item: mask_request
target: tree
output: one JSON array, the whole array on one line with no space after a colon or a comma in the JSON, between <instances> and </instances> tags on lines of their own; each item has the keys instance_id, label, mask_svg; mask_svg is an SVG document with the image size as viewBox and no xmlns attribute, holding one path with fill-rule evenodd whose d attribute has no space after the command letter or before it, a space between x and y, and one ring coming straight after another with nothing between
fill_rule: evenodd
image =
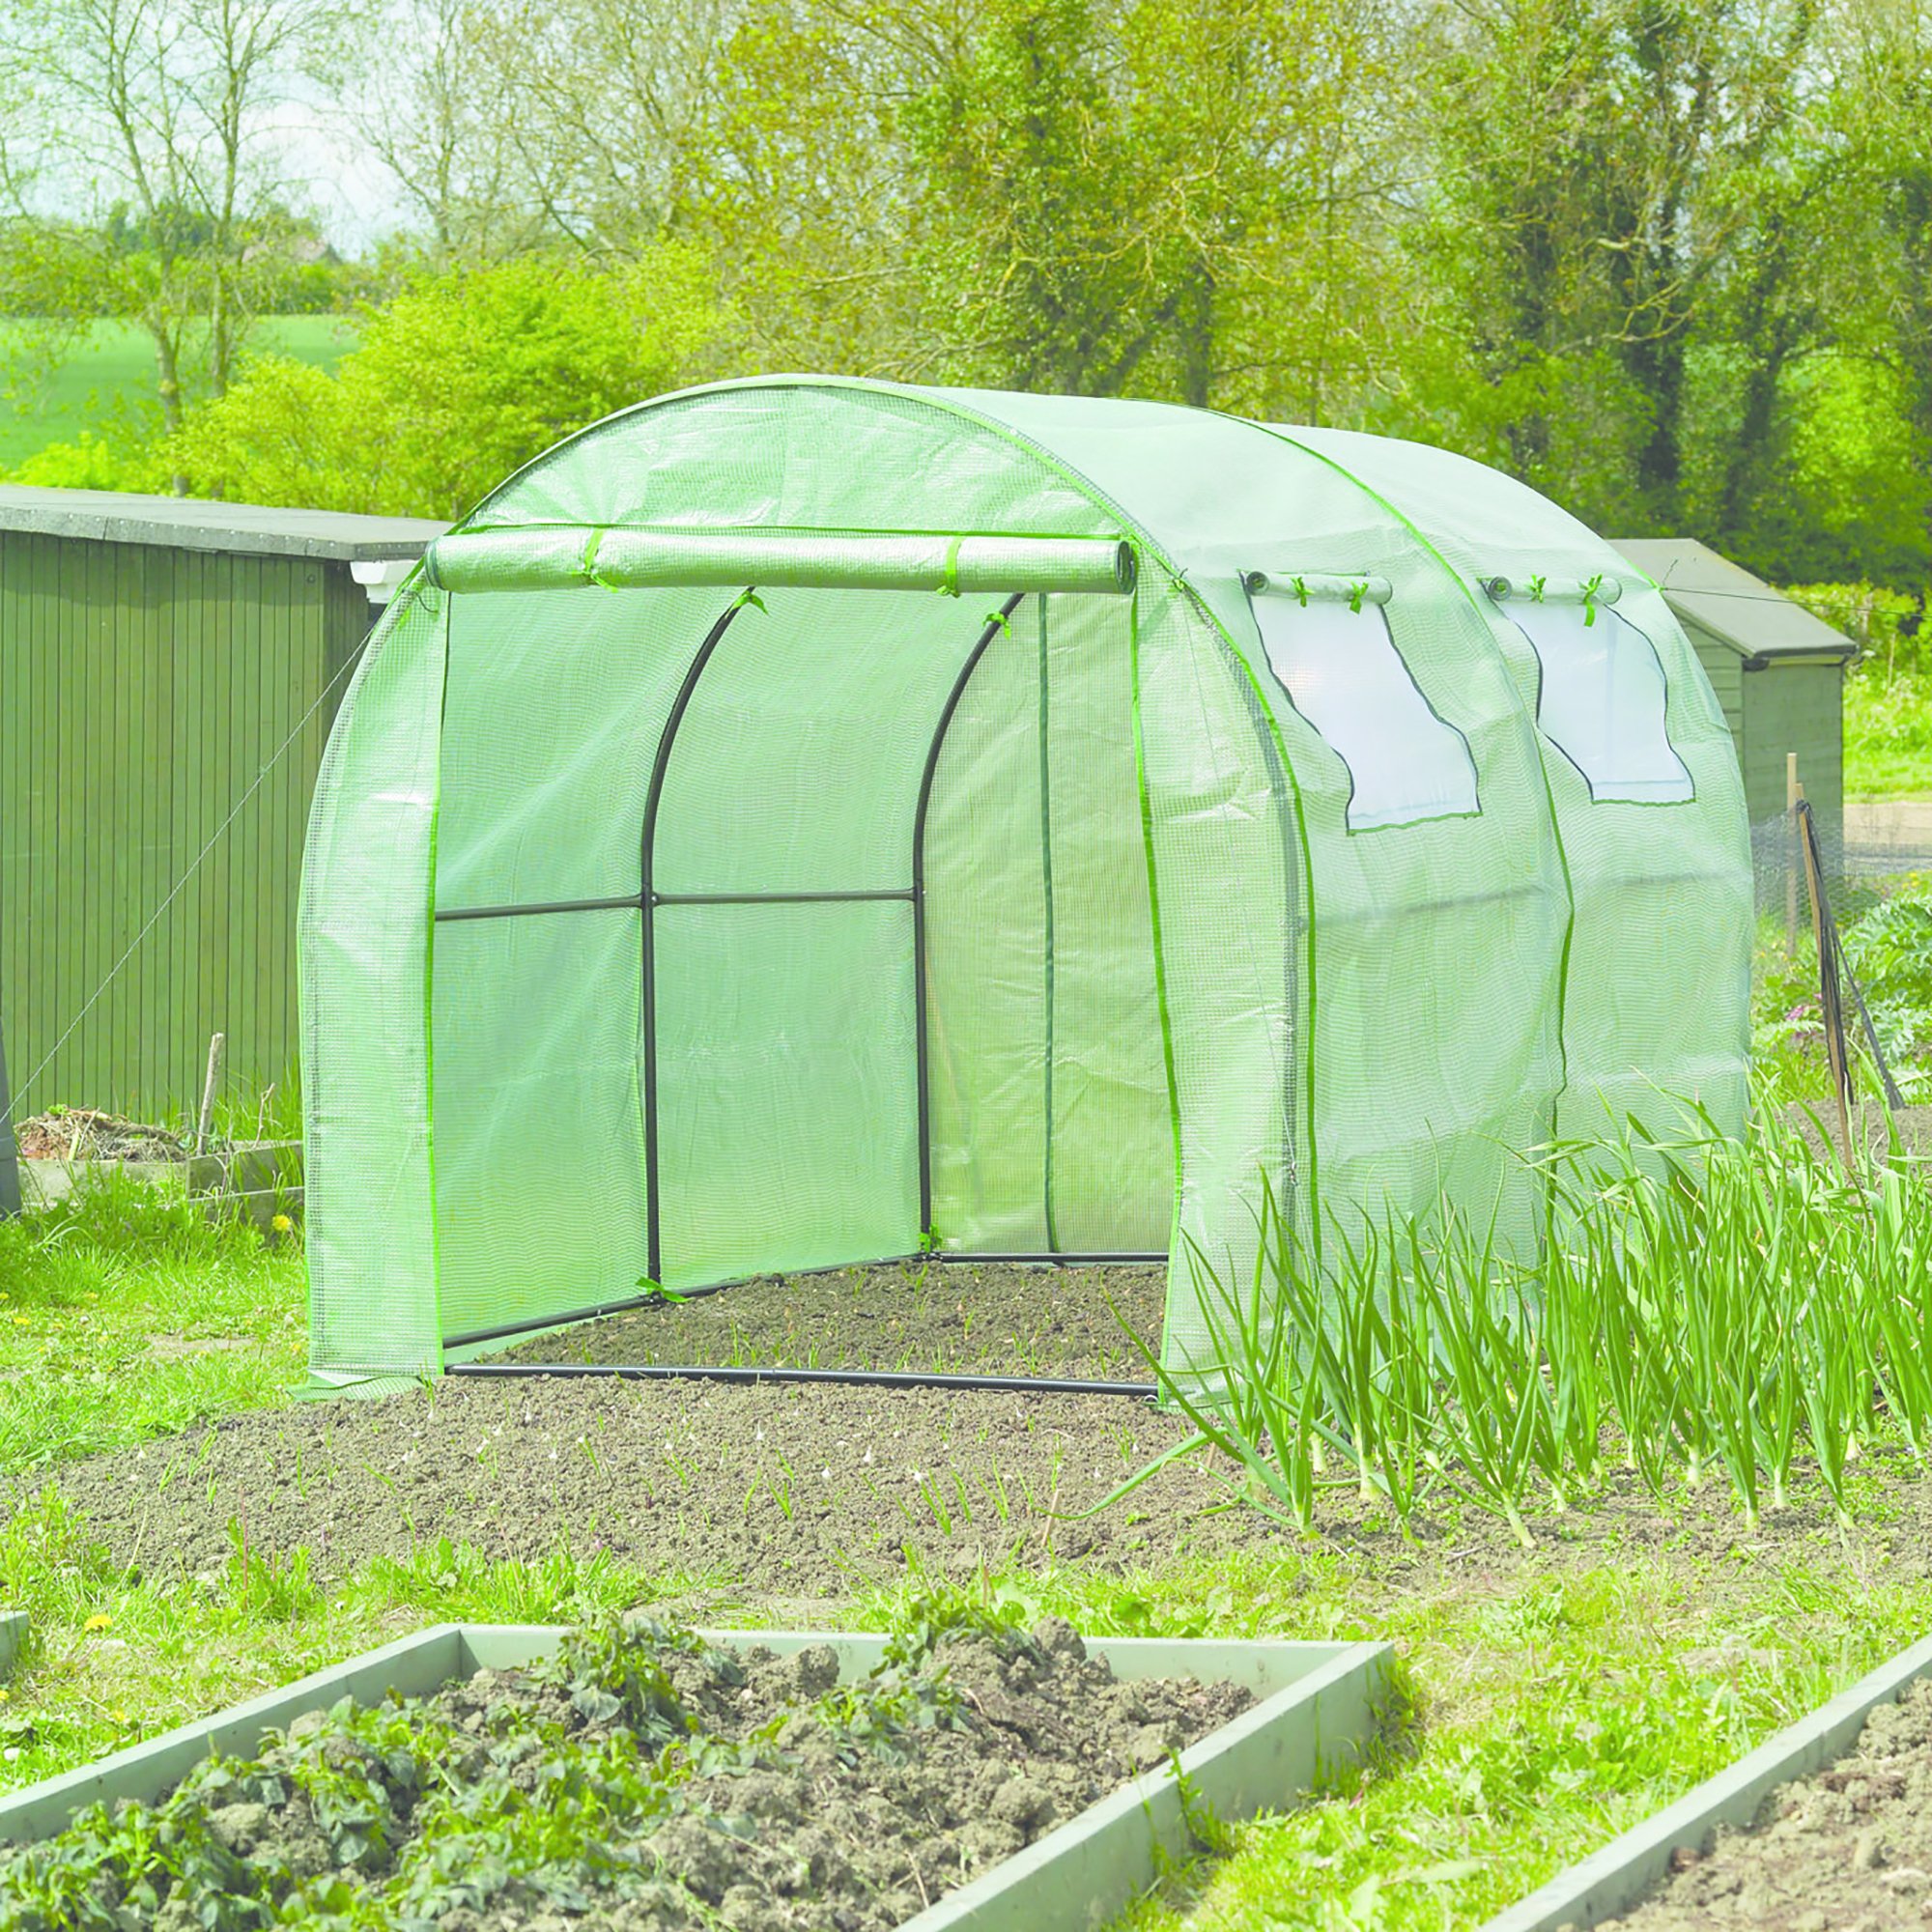
<instances>
[{"instance_id":1,"label":"tree","mask_svg":"<svg viewBox=\"0 0 1932 1932\"><path fill-rule=\"evenodd\" d=\"M1308 389L1309 371L1348 360L1381 226L1376 160L1350 131L1381 68L1377 9L1315 0L913 0L885 11L827 0L767 0L737 30L712 122L712 151L690 197L688 220L708 239L768 356L797 366L828 343L839 366L902 376L1102 394L1155 394L1269 411Z\"/></svg>"},{"instance_id":2,"label":"tree","mask_svg":"<svg viewBox=\"0 0 1932 1932\"><path fill-rule=\"evenodd\" d=\"M432 266L501 260L556 240L528 183L521 128L511 113L513 79L500 63L499 38L489 16L466 0L398 0L392 14L395 59L374 64L357 96L354 119L361 138L391 174L414 217L423 224L421 252Z\"/></svg>"},{"instance_id":3,"label":"tree","mask_svg":"<svg viewBox=\"0 0 1932 1932\"><path fill-rule=\"evenodd\" d=\"M1841 124L1872 215L1866 274L1884 320L1870 352L1892 381L1908 426L1915 472L1915 512L1921 542L1932 552L1932 11L1923 0L1844 0L1833 52L1840 71Z\"/></svg>"},{"instance_id":4,"label":"tree","mask_svg":"<svg viewBox=\"0 0 1932 1932\"><path fill-rule=\"evenodd\" d=\"M1438 431L1557 495L1589 519L1649 529L1680 524L1690 440L1691 361L1721 286L1752 238L1758 188L1776 180L1807 92L1816 15L1809 0L1469 0L1461 10L1432 13L1431 91L1425 121L1436 130L1431 182L1409 241L1416 277L1438 333L1417 365L1427 373L1416 398ZM1775 307L1804 265L1787 253L1759 266L1777 279L1759 288L1759 308Z\"/></svg>"}]
</instances>

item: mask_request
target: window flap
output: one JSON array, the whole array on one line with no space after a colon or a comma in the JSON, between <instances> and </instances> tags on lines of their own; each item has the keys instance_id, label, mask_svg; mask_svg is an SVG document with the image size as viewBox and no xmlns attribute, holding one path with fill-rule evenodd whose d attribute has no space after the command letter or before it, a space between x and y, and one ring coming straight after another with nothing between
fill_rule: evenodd
<instances>
[{"instance_id":1,"label":"window flap","mask_svg":"<svg viewBox=\"0 0 1932 1932\"><path fill-rule=\"evenodd\" d=\"M1350 832L1474 813L1480 810L1474 762L1463 734L1433 711L1394 643L1385 607L1364 599L1356 610L1350 600L1258 594L1249 600L1271 670L1298 713L1341 758L1352 781L1347 820Z\"/></svg>"},{"instance_id":2,"label":"window flap","mask_svg":"<svg viewBox=\"0 0 1932 1932\"><path fill-rule=\"evenodd\" d=\"M1694 797L1694 782L1667 738L1667 681L1651 639L1612 610L1585 603L1526 603L1511 600L1506 612L1533 646L1540 666L1538 724L1585 779L1594 801L1682 803Z\"/></svg>"}]
</instances>

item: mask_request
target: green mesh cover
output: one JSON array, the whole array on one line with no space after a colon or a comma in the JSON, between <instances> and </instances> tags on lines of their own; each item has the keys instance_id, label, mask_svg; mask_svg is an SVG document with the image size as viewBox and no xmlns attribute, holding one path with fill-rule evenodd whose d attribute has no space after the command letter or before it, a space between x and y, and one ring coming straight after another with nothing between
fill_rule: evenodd
<instances>
[{"instance_id":1,"label":"green mesh cover","mask_svg":"<svg viewBox=\"0 0 1932 1932\"><path fill-rule=\"evenodd\" d=\"M1695 652L1657 588L1600 537L1522 484L1453 454L1425 446L1340 432L1284 431L1362 477L1419 526L1471 585L1505 579L1510 595L1474 597L1535 716L1547 674L1518 619L1533 611L1527 586L1541 579L1543 598L1580 598L1584 584L1614 586L1613 614L1657 652L1667 696L1667 745L1691 781L1688 799L1658 804L1602 797L1559 745L1543 736L1544 764L1576 907L1563 991L1565 1085L1555 1129L1563 1137L1597 1138L1634 1119L1665 1133L1684 1126L1683 1098L1700 1101L1725 1128L1741 1127L1747 1103L1752 910L1748 828L1734 743Z\"/></svg>"},{"instance_id":2,"label":"green mesh cover","mask_svg":"<svg viewBox=\"0 0 1932 1932\"><path fill-rule=\"evenodd\" d=\"M639 1292L912 1252L1170 1253L1167 1362L1211 1372L1195 1254L1225 1280L1248 1273L1264 1181L1312 1257L1351 1236L1365 1215L1459 1204L1531 1244L1542 1206L1521 1150L1683 1091L1741 1125L1750 874L1736 765L1694 658L1653 588L1541 498L1440 453L1150 404L919 390L825 379L770 379L667 397L573 438L505 485L452 535L373 640L338 722L313 809L301 914L314 1366L333 1379L433 1371L445 1348L580 1315Z\"/></svg>"}]
</instances>

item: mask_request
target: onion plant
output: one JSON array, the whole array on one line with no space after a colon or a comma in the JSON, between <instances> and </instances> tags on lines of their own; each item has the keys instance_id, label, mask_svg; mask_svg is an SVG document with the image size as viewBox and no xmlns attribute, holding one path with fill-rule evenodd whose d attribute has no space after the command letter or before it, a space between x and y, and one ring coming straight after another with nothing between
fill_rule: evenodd
<instances>
[{"instance_id":1,"label":"onion plant","mask_svg":"<svg viewBox=\"0 0 1932 1932\"><path fill-rule=\"evenodd\" d=\"M1306 1532L1323 1485L1347 1486L1387 1507L1406 1534L1432 1496L1455 1497L1495 1515L1526 1545L1534 1510L1565 1508L1602 1489L1618 1463L1659 1496L1721 1473L1747 1520L1790 1506L1794 1468L1808 1463L1842 1518L1850 1469L1867 1444L1882 1436L1932 1464L1932 1192L1896 1148L1848 1176L1769 1110L1737 1141L1690 1107L1682 1135L1666 1140L1633 1125L1614 1139L1563 1143L1535 1157L1543 1212L1535 1239L1503 1239L1498 1216L1478 1221L1445 1206L1427 1215L1395 1210L1335 1233L1318 1267L1269 1190L1263 1188L1254 1265L1237 1286L1197 1251L1188 1256L1205 1343L1178 1356L1137 1345L1193 1434L1117 1490L1112 1503L1178 1456L1216 1454L1239 1494Z\"/></svg>"}]
</instances>

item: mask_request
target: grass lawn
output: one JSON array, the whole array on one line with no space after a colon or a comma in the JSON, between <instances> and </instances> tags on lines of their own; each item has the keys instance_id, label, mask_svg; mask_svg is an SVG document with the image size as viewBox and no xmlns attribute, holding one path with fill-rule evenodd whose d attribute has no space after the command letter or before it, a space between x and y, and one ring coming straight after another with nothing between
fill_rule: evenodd
<instances>
[{"instance_id":1,"label":"grass lawn","mask_svg":"<svg viewBox=\"0 0 1932 1932\"><path fill-rule=\"evenodd\" d=\"M1856 671L1846 679L1844 704L1844 789L1847 800L1882 800L1932 795L1932 676L1901 671L1888 678L1876 665Z\"/></svg>"},{"instance_id":2,"label":"grass lawn","mask_svg":"<svg viewBox=\"0 0 1932 1932\"><path fill-rule=\"evenodd\" d=\"M0 394L0 471L52 443L71 441L85 430L101 430L123 407L137 408L152 402L156 379L151 339L134 324L104 321L94 324L51 375L31 363L15 372L9 369L8 355L22 349L32 357L31 326L0 322L0 381L14 373L16 385L13 395ZM264 317L249 341L252 353L282 355L330 367L354 343L347 320L333 315Z\"/></svg>"},{"instance_id":3,"label":"grass lawn","mask_svg":"<svg viewBox=\"0 0 1932 1932\"><path fill-rule=\"evenodd\" d=\"M0 1604L30 1609L36 1628L24 1667L0 1700L0 1789L20 1785L440 1618L558 1622L642 1601L716 1624L820 1618L859 1629L903 1619L940 1576L1022 1617L1055 1610L1094 1633L1392 1637L1403 1657L1414 1719L1376 1773L1289 1814L1235 1830L1230 1857L1183 1868L1129 1917L1136 1932L1180 1927L1467 1927L1701 1778L1923 1632L1932 1619L1931 1491L1901 1456L1861 1457L1841 1525L1811 1480L1747 1529L1719 1477L1658 1503L1632 1494L1532 1516L1536 1547L1522 1550L1480 1511L1439 1510L1413 1543L1355 1506L1326 1512L1314 1536L1257 1538L1210 1562L1151 1548L1133 1564L1049 1554L989 1562L969 1524L928 1526L895 1578L825 1578L826 1597L807 1608L741 1581L696 1544L680 1567L641 1568L598 1549L560 1491L551 1548L509 1557L440 1533L330 1571L300 1548L257 1548L243 1501L219 1558L170 1562L158 1494L107 1537L60 1492L78 1456L136 1487L165 1464L165 1484L214 1486L207 1451L229 1436L194 1425L280 1403L300 1367L302 1271L298 1256L239 1227L211 1230L187 1213L113 1195L76 1215L0 1228ZM534 1429L546 1427L541 1384L519 1397ZM790 1508L757 1518L773 1538L787 1533ZM574 1419L549 1453L583 1451ZM403 1430L426 1397L391 1405ZM328 1409L348 1429L360 1406Z\"/></svg>"},{"instance_id":4,"label":"grass lawn","mask_svg":"<svg viewBox=\"0 0 1932 1932\"><path fill-rule=\"evenodd\" d=\"M251 1225L211 1225L187 1203L157 1204L131 1186L99 1194L82 1211L46 1213L0 1224L0 1475L20 1479L39 1465L162 1435L241 1407L275 1403L300 1377L305 1335L305 1274L297 1245L269 1246Z\"/></svg>"}]
</instances>

